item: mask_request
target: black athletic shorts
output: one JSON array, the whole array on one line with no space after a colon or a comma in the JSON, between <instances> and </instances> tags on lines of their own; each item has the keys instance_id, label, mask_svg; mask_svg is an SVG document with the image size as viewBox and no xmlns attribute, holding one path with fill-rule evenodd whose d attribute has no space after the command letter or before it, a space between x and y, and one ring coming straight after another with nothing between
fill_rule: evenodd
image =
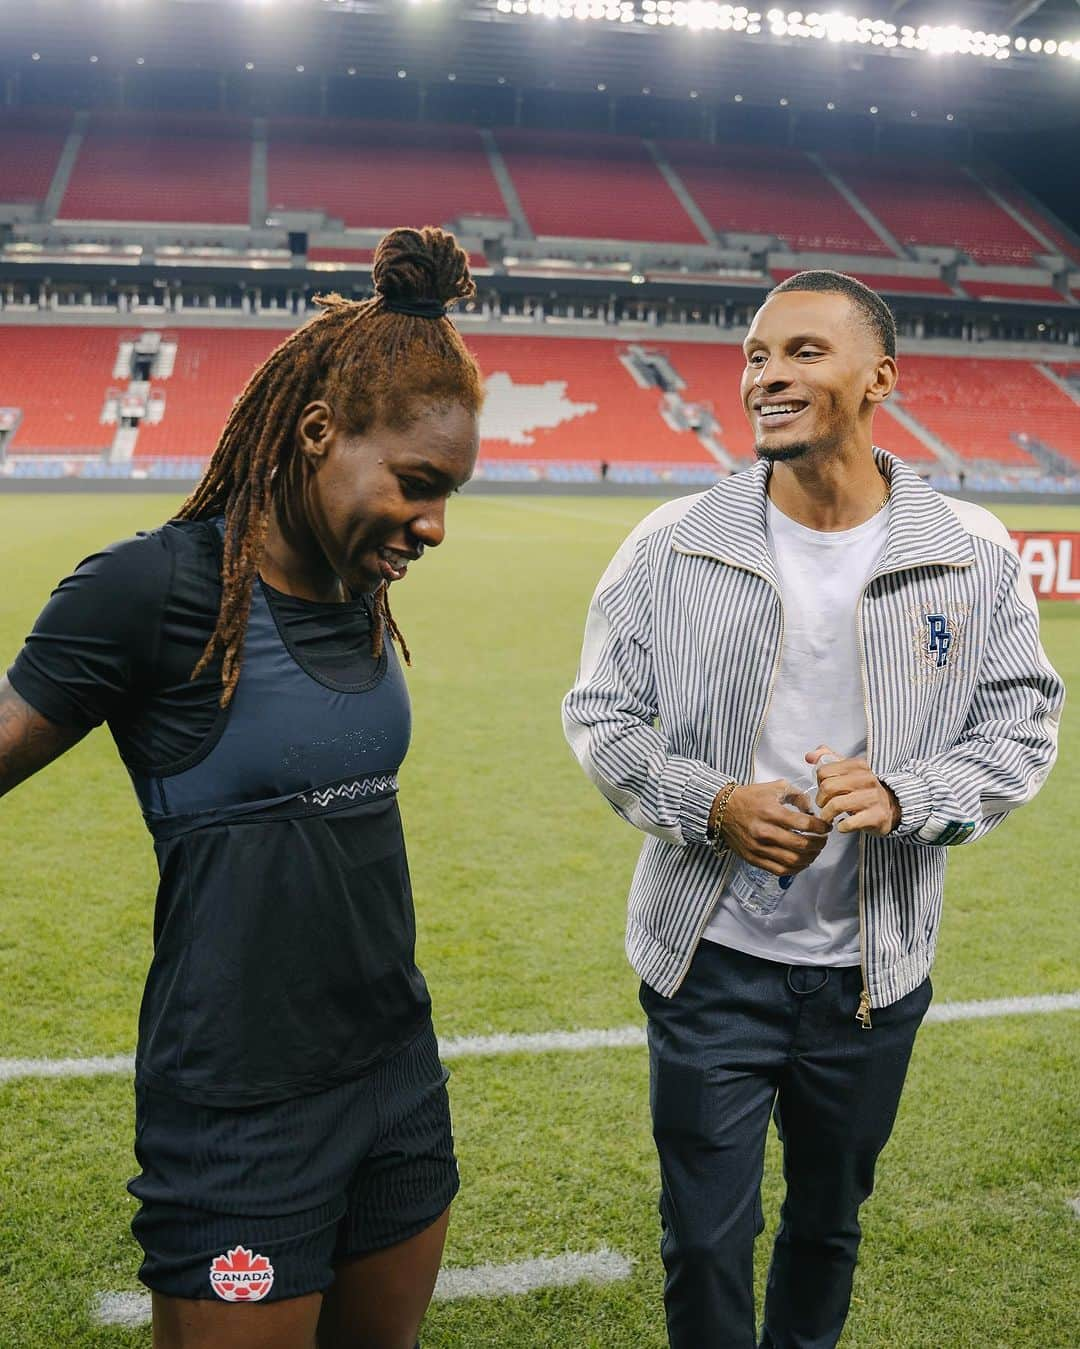
<instances>
[{"instance_id":1,"label":"black athletic shorts","mask_svg":"<svg viewBox=\"0 0 1080 1349\"><path fill-rule=\"evenodd\" d=\"M168 1296L236 1302L282 1299L324 1290L333 1282L335 1263L398 1243L429 1227L447 1207L459 1188L444 1070L430 1024L409 1046L362 1078L315 1094L257 1106L219 1108L187 1103L153 1090L136 1088L136 1158L143 1171L127 1187L142 1202L131 1229L146 1255L138 1276L150 1288Z\"/></svg>"}]
</instances>

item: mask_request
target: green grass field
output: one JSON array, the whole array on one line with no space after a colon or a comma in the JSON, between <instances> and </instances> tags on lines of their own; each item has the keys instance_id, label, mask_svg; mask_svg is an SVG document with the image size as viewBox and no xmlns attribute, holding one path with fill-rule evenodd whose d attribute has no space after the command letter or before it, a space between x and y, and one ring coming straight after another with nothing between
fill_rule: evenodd
<instances>
[{"instance_id":1,"label":"green grass field","mask_svg":"<svg viewBox=\"0 0 1080 1349\"><path fill-rule=\"evenodd\" d=\"M639 840L584 780L560 736L558 704L575 670L587 597L619 540L653 504L638 498L464 497L451 505L449 540L395 592L395 610L413 648L414 745L400 778L425 968L441 1036L621 1026L640 1021L635 980L621 951L624 899ZM920 1035L896 1131L880 1165L878 1190L864 1210L865 1239L845 1346L857 1349L1072 1349L1080 1343L1077 1218L1067 1201L1080 1193L1076 1131L1078 1014L1066 1012L927 1026ZM641 1048L458 1060L450 1083L463 1179L444 1263L455 1267L610 1247L633 1261L628 1281L433 1306L424 1330L424 1349L659 1349L664 1344L654 1158L647 1120L647 1060ZM148 837L107 733L100 732L0 803L0 1058L130 1053L149 947L155 869ZM0 1083L0 1347L149 1346L150 1330L97 1327L91 1312L98 1291L137 1290L138 1250L128 1230L133 1204L123 1186L133 1170L131 1082L118 1076ZM952 853L935 984L937 1001L1073 992L1080 985L1075 907L1080 766L1075 718L1066 715L1060 764L1037 802L977 846ZM166 496L0 496L0 663L13 656L55 581L96 546L162 520L174 503ZM1044 645L1069 685L1080 680L1080 605L1044 605ZM1021 506L997 511L1015 527L1080 529L1080 508ZM770 1143L764 1204L772 1217L780 1201L778 1150ZM772 1221L758 1258L763 1278Z\"/></svg>"}]
</instances>

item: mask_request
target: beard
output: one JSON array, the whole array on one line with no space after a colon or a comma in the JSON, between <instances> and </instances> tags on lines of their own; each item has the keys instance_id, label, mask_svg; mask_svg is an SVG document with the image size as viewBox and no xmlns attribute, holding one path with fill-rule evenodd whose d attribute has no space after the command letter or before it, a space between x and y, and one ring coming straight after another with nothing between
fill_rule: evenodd
<instances>
[{"instance_id":1,"label":"beard","mask_svg":"<svg viewBox=\"0 0 1080 1349\"><path fill-rule=\"evenodd\" d=\"M812 442L800 442L789 446L772 449L760 444L755 444L755 453L757 458L771 463L788 462L800 459L811 453L818 447Z\"/></svg>"},{"instance_id":2,"label":"beard","mask_svg":"<svg viewBox=\"0 0 1080 1349\"><path fill-rule=\"evenodd\" d=\"M826 434L813 439L799 441L785 445L773 447L760 443L755 443L755 453L758 460L763 460L772 464L796 461L815 454L826 456L838 449L843 444L843 437L832 434Z\"/></svg>"}]
</instances>

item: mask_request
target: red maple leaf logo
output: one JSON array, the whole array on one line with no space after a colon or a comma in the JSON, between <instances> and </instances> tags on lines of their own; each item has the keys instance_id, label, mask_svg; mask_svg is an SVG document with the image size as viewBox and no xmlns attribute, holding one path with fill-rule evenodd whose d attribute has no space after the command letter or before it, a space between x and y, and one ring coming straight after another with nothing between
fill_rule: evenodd
<instances>
[{"instance_id":1,"label":"red maple leaf logo","mask_svg":"<svg viewBox=\"0 0 1080 1349\"><path fill-rule=\"evenodd\" d=\"M274 1276L273 1266L265 1256L253 1253L250 1249L238 1245L211 1261L209 1276L212 1288L222 1300L252 1302L264 1298L272 1287Z\"/></svg>"}]
</instances>

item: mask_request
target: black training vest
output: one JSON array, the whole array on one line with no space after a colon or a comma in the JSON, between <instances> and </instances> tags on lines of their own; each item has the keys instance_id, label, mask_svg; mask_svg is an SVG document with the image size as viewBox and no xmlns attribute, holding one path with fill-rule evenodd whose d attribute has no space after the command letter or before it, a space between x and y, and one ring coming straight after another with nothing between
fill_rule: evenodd
<instances>
[{"instance_id":1,"label":"black training vest","mask_svg":"<svg viewBox=\"0 0 1080 1349\"><path fill-rule=\"evenodd\" d=\"M188 1099L232 1106L315 1091L361 1074L415 1037L430 1015L428 992L414 961L415 930L410 884L397 801L397 772L408 748L411 721L407 687L389 643L367 684L342 684L303 666L279 626L261 581L255 581L241 671L231 704L200 753L164 776L130 773L155 845L160 874L155 920L155 948L140 1015L136 1081Z\"/></svg>"}]
</instances>

